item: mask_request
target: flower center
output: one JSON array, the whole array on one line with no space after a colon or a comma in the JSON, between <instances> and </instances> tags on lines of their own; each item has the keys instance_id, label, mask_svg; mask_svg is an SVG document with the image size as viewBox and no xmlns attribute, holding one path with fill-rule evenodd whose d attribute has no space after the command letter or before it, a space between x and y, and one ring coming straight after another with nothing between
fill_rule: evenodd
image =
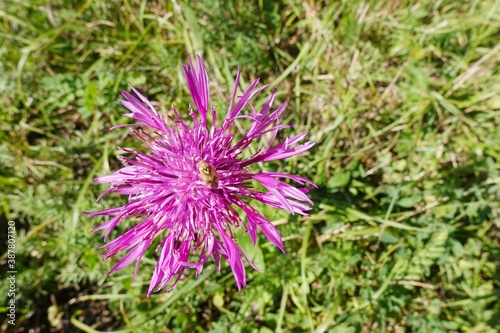
<instances>
[{"instance_id":1,"label":"flower center","mask_svg":"<svg viewBox=\"0 0 500 333\"><path fill-rule=\"evenodd\" d=\"M213 188L217 188L219 179L217 174L213 167L209 164L202 160L198 162L198 169L202 180L208 185Z\"/></svg>"}]
</instances>

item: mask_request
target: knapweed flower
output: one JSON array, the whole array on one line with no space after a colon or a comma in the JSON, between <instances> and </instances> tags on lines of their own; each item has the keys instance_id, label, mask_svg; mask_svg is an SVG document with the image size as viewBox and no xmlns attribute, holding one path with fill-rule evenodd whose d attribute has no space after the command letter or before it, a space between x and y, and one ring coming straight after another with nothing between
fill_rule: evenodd
<instances>
[{"instance_id":1,"label":"knapweed flower","mask_svg":"<svg viewBox=\"0 0 500 333\"><path fill-rule=\"evenodd\" d=\"M278 119L285 109L286 103L272 111L271 107L275 98L275 89L259 111L254 108L250 101L267 86L256 88L259 79L252 83L240 97L236 98L240 75L238 70L227 114L222 124L217 123L215 107L209 105L209 85L207 73L199 55L196 69L190 58L188 66L182 66L195 109L189 108L192 121L189 125L182 121L177 110L172 107L172 115L161 116L149 100L132 87L136 97L125 91L121 91L125 99L120 101L130 112L126 116L136 119L137 124L115 126L141 126L151 130L132 130L133 134L142 141L148 152L121 149L133 156L121 160L127 165L113 174L97 178L96 183L109 183L111 187L98 198L112 192L128 196L128 201L124 206L88 213L92 216L100 215L111 216L110 220L93 230L104 230L103 236L107 239L119 222L126 218L133 217L140 222L123 234L104 245L106 259L126 250L126 255L113 267L110 273L121 269L135 261L135 277L141 258L156 236L163 237L157 249L159 256L150 283L148 294L165 288L169 290L174 287L186 268L196 269L196 277L200 274L206 262L212 257L220 271L220 255L228 262L233 272L238 289L246 286L246 276L242 256L255 269L257 269L237 244L232 233L237 227L246 231L255 246L258 228L274 245L285 251L279 232L271 222L255 210L246 199L251 199L287 211L305 215L313 203L305 194L315 185L306 178L278 172L261 172L251 168L255 163L280 160L303 153L313 146L311 142L295 145L308 133L300 133L274 145L278 130L289 127L279 124ZM242 156L251 142L266 134L271 137L267 145L257 148L255 153ZM250 122L247 130L239 140L235 140L233 133L234 122L238 119L244 119ZM258 181L267 190L261 191L251 186L252 179ZM299 189L282 180L288 179L302 185ZM238 207L246 216L243 220L237 212ZM245 106L250 110L246 114L241 114Z\"/></svg>"}]
</instances>

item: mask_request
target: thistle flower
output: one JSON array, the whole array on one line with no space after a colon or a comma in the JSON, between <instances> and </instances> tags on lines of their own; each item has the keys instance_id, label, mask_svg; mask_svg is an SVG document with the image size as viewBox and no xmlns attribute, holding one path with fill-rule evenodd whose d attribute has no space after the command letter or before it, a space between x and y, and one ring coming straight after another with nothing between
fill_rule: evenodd
<instances>
[{"instance_id":1,"label":"thistle flower","mask_svg":"<svg viewBox=\"0 0 500 333\"><path fill-rule=\"evenodd\" d=\"M215 107L209 105L209 86L207 73L199 55L196 69L190 58L189 65L181 64L195 108L189 108L192 120L191 127L182 121L177 110L172 106L172 116L163 117L147 98L131 87L137 98L125 91L121 91L125 99L120 101L131 113L125 115L137 120L138 124L122 125L113 127L138 126L152 129L147 132L140 129L131 131L141 141L148 152L121 149L130 154L132 158L121 158L126 166L112 174L94 179L98 183L109 183L110 187L98 199L112 192L128 196L128 202L123 206L86 214L93 216L104 215L112 218L92 231L104 230L103 235L106 240L120 221L132 216L141 221L122 235L102 246L107 249L104 258L109 258L120 252L127 251L126 255L113 267L109 273L119 270L135 261L134 279L143 254L156 236L163 237L157 249L159 257L150 282L148 293L166 288L171 291L187 267L195 269L197 278L211 256L220 270L220 255L229 263L239 290L246 285L246 275L242 257L254 268L258 270L238 245L233 236L233 229L240 228L247 232L255 246L258 228L275 245L284 252L284 247L279 232L271 222L255 210L246 199L252 199L283 210L304 215L311 209L312 202L305 194L315 185L309 180L299 176L277 172L259 172L251 168L254 163L280 160L303 153L315 145L309 142L295 146L308 133L301 133L273 145L278 131L289 126L279 124L278 119L285 109L286 102L272 112L271 107L275 98L275 89L259 112L251 105L251 99L268 86L256 87L260 79L252 83L240 97L236 97L240 76L238 70L227 114L222 124L217 124ZM267 146L260 147L250 157L243 157L242 153L252 142L269 132L271 137ZM249 129L239 140L235 140L232 131L236 119L245 119L250 122ZM259 181L267 191L259 191L250 185L251 180ZM304 186L297 188L282 180L288 179ZM246 215L246 222L238 215L237 207ZM241 114L244 107L250 107L248 114ZM206 121L210 111L211 121Z\"/></svg>"}]
</instances>

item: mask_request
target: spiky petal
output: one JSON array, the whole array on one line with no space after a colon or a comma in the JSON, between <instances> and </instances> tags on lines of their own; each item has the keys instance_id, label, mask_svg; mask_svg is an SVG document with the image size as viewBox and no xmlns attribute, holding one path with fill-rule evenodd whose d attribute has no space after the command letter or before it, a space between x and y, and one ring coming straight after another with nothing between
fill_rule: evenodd
<instances>
[{"instance_id":1,"label":"spiky petal","mask_svg":"<svg viewBox=\"0 0 500 333\"><path fill-rule=\"evenodd\" d=\"M187 267L195 270L197 277L209 259L213 258L220 270L220 255L228 262L233 272L238 290L246 286L246 276L242 257L257 270L238 245L232 231L237 228L245 230L255 246L258 228L274 244L284 252L284 247L279 232L271 222L253 208L247 199L253 199L294 214L307 214L313 204L306 194L315 185L308 179L294 175L276 172L252 172L252 164L283 159L303 153L310 149L314 144L310 142L296 144L308 134L301 133L274 145L277 131L290 126L279 125L278 121L286 106L286 102L273 111L272 106L276 93L275 89L260 111L255 110L250 101L267 86L257 87L258 79L249 86L237 100L236 95L239 86L240 70L237 75L226 117L221 125L217 125L215 107L210 107L211 121L207 121L209 110L209 87L208 76L201 58L197 56L197 70L190 58L189 65L182 65L186 80L196 111L189 109L192 120L190 125L183 122L174 107L167 119L160 115L151 102L135 89L131 88L137 97L125 91L121 91L125 99L120 101L130 112L126 116L136 119L136 124L114 127L135 126L148 128L153 131L132 130L133 135L143 142L147 152L125 150L132 158L123 158L126 166L112 174L94 179L98 183L109 183L110 187L102 196L112 192L128 196L128 202L123 206L86 214L93 216L104 215L112 218L93 230L103 230L103 236L107 239L115 227L124 219L133 217L140 222L129 230L103 246L107 250L104 255L106 259L120 252L127 253L113 268L110 273L123 268L135 261L135 273L146 250L157 236L162 238L157 248L159 255L151 280L148 293L166 288L171 291ZM242 157L244 150L255 140L268 133L272 133L269 143L249 157ZM250 123L249 128L240 140L235 140L231 132L235 119L247 119ZM267 191L260 191L251 187L251 180L257 180ZM297 188L282 180L288 179L304 186ZM240 209L246 216L246 223L241 218L235 208ZM245 107L250 107L251 114L241 114Z\"/></svg>"}]
</instances>

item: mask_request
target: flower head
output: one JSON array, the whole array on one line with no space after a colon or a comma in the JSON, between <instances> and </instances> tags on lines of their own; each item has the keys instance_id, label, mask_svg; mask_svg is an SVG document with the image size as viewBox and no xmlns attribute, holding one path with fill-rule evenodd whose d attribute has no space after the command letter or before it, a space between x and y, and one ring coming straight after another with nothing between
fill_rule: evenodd
<instances>
[{"instance_id":1,"label":"flower head","mask_svg":"<svg viewBox=\"0 0 500 333\"><path fill-rule=\"evenodd\" d=\"M87 213L92 216L101 215L110 216L109 220L93 230L104 230L103 236L107 239L119 222L133 216L142 221L126 232L102 247L108 249L103 257L108 258L120 252L127 251L126 255L113 267L110 273L119 270L135 261L135 273L145 251L157 235L163 237L157 249L159 256L147 294L165 288L169 290L174 287L186 268L195 268L198 277L209 258L213 258L220 271L220 256L228 262L233 272L238 289L246 286L246 276L242 256L257 270L233 238L233 229L238 228L245 230L255 246L258 228L274 244L284 252L284 247L279 233L270 221L256 211L246 199L252 199L286 211L305 215L313 203L305 194L315 185L306 178L278 172L260 172L251 168L254 163L279 160L303 153L315 145L309 142L296 145L308 133L301 133L274 145L278 130L289 127L278 123L279 117L286 107L286 103L274 110L270 109L276 96L274 90L259 112L249 102L267 86L256 88L259 79L252 83L240 98L236 97L240 75L238 71L227 114L222 124L217 124L215 107L209 105L209 86L207 73L200 57L197 56L197 71L190 58L189 65L181 64L195 108L189 108L192 119L190 126L182 121L176 109L172 107L172 116L163 117L145 97L132 87L136 97L125 91L121 91L125 99L120 101L131 113L125 115L135 119L139 122L131 125L120 125L114 127L137 126L153 129L147 132L140 129L131 131L149 152L144 152L121 149L131 154L132 158L122 158L126 166L112 174L94 179L98 183L109 183L111 187L98 198L112 192L129 196L125 206ZM253 141L268 132L272 136L267 146L261 147L249 157L243 157L242 153ZM239 140L235 140L232 132L234 120L244 118L250 122L249 129ZM251 186L252 179L260 182L267 191L259 191ZM299 189L282 180L288 179L302 185ZM238 215L237 207L246 215L246 222ZM241 113L245 106L252 111L245 115ZM209 111L211 121L207 121Z\"/></svg>"}]
</instances>

